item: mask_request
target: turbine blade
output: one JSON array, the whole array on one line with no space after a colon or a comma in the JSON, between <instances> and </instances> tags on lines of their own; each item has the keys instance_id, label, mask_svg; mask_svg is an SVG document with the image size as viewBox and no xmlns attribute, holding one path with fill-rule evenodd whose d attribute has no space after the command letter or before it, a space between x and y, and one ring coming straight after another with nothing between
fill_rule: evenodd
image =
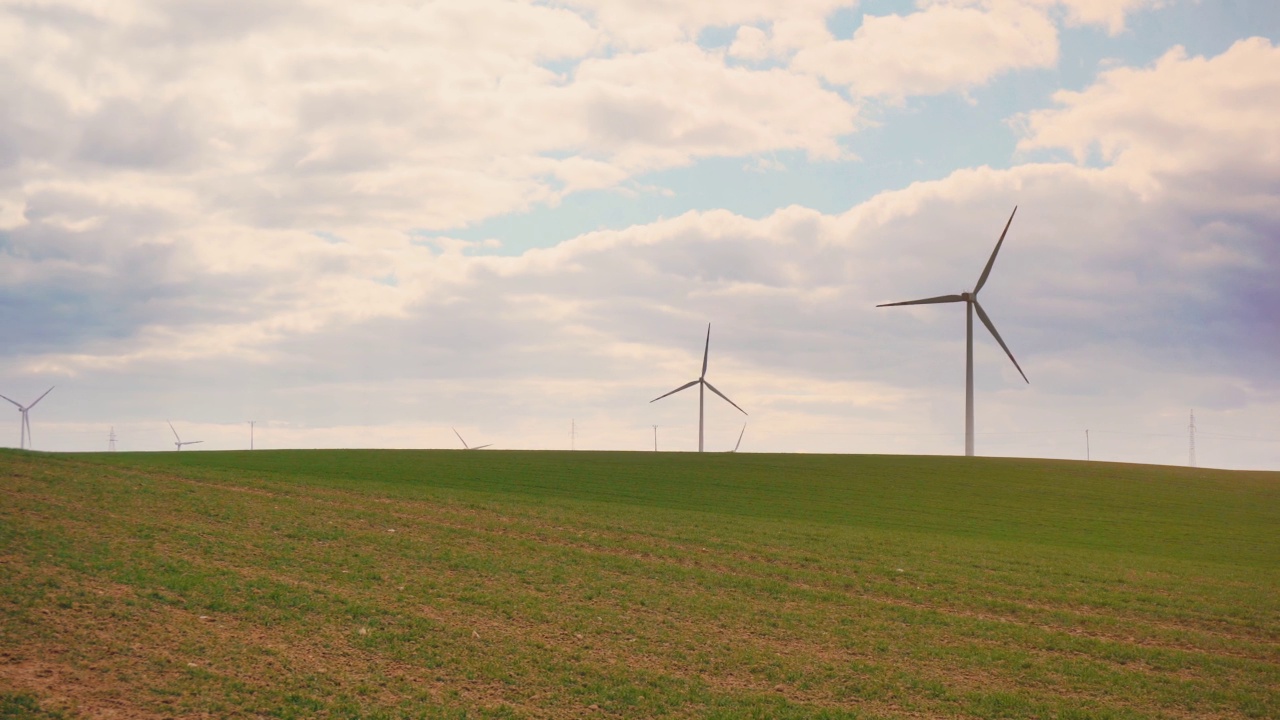
<instances>
[{"instance_id":1,"label":"turbine blade","mask_svg":"<svg viewBox=\"0 0 1280 720\"><path fill-rule=\"evenodd\" d=\"M489 447L493 444L484 444L484 445L472 447L471 447L467 449L473 450L477 450Z\"/></svg>"},{"instance_id":2,"label":"turbine blade","mask_svg":"<svg viewBox=\"0 0 1280 720\"><path fill-rule=\"evenodd\" d=\"M882 304L877 305L876 307L882 307L912 305L931 304L961 302L965 300L961 295L953 294L917 300Z\"/></svg>"},{"instance_id":3,"label":"turbine blade","mask_svg":"<svg viewBox=\"0 0 1280 720\"><path fill-rule=\"evenodd\" d=\"M28 410L32 408L55 388L52 386L47 390L38 398L29 405L27 407Z\"/></svg>"},{"instance_id":4,"label":"turbine blade","mask_svg":"<svg viewBox=\"0 0 1280 720\"><path fill-rule=\"evenodd\" d=\"M29 420L29 414L25 410L22 414L22 419L26 430L27 444L27 449L33 449L32 444L32 435Z\"/></svg>"},{"instance_id":5,"label":"turbine blade","mask_svg":"<svg viewBox=\"0 0 1280 720\"><path fill-rule=\"evenodd\" d=\"M746 425L745 422L741 431L733 452L737 452L740 446L741 441L743 436L745 432Z\"/></svg>"},{"instance_id":6,"label":"turbine blade","mask_svg":"<svg viewBox=\"0 0 1280 720\"><path fill-rule=\"evenodd\" d=\"M1014 216L1016 214L1017 206L1015 206L997 243L974 289L973 293L976 295L984 285L987 280L993 266L994 262Z\"/></svg>"},{"instance_id":7,"label":"turbine blade","mask_svg":"<svg viewBox=\"0 0 1280 720\"><path fill-rule=\"evenodd\" d=\"M196 441L187 441L182 444L196 444L204 442L202 440L198 440Z\"/></svg>"},{"instance_id":8,"label":"turbine blade","mask_svg":"<svg viewBox=\"0 0 1280 720\"><path fill-rule=\"evenodd\" d=\"M11 399L6 396L0 395L0 397L8 401L18 407L22 411L26 409L19 403Z\"/></svg>"},{"instance_id":9,"label":"turbine blade","mask_svg":"<svg viewBox=\"0 0 1280 720\"><path fill-rule=\"evenodd\" d=\"M166 420L177 441L181 442L180 436L176 433L176 429L172 425L171 421Z\"/></svg>"},{"instance_id":10,"label":"turbine blade","mask_svg":"<svg viewBox=\"0 0 1280 720\"><path fill-rule=\"evenodd\" d=\"M973 304L976 311L980 319L1006 353L1026 382L1029 384L1029 381L1016 360L999 334L996 330L993 324L976 299Z\"/></svg>"},{"instance_id":11,"label":"turbine blade","mask_svg":"<svg viewBox=\"0 0 1280 720\"><path fill-rule=\"evenodd\" d=\"M451 428L462 443L465 449L471 449L467 445L465 441L455 428Z\"/></svg>"},{"instance_id":12,"label":"turbine blade","mask_svg":"<svg viewBox=\"0 0 1280 720\"><path fill-rule=\"evenodd\" d=\"M701 379L691 381L681 386L650 401L651 403L681 391L699 383Z\"/></svg>"},{"instance_id":13,"label":"turbine blade","mask_svg":"<svg viewBox=\"0 0 1280 720\"><path fill-rule=\"evenodd\" d=\"M709 345L709 338L711 326L709 322L706 337L706 342L704 348L704 360L702 366L702 372L700 377L704 379L708 367Z\"/></svg>"},{"instance_id":14,"label":"turbine blade","mask_svg":"<svg viewBox=\"0 0 1280 720\"><path fill-rule=\"evenodd\" d=\"M706 386L706 387L736 408L745 415L747 415L746 411L744 410L722 393L715 388L712 384L704 380L702 381Z\"/></svg>"}]
</instances>

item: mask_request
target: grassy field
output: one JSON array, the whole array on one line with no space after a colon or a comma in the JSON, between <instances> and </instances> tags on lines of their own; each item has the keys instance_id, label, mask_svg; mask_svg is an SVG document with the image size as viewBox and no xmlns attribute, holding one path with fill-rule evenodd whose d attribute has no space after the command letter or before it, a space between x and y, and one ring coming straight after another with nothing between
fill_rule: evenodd
<instances>
[{"instance_id":1,"label":"grassy field","mask_svg":"<svg viewBox=\"0 0 1280 720\"><path fill-rule=\"evenodd\" d=\"M1280 718L1280 475L1093 463L993 459L728 454L394 451L286 451L65 455L0 452L0 717L493 717L871 718L884 717L1071 718Z\"/></svg>"}]
</instances>

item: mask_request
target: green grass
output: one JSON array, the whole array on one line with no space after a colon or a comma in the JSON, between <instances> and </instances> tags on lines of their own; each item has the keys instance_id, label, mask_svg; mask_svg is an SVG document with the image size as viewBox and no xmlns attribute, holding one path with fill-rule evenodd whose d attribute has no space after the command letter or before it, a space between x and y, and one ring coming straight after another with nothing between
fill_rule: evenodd
<instances>
[{"instance_id":1,"label":"green grass","mask_svg":"<svg viewBox=\"0 0 1280 720\"><path fill-rule=\"evenodd\" d=\"M1008 459L717 454L394 451L286 451L63 455L0 452L0 692L48 712L269 717L696 717L1267 718L1280 716L1280 474Z\"/></svg>"},{"instance_id":2,"label":"green grass","mask_svg":"<svg viewBox=\"0 0 1280 720\"><path fill-rule=\"evenodd\" d=\"M37 699L30 694L22 693L0 692L0 720L27 720L44 719L55 720L65 717L62 713L54 711L53 712L42 709Z\"/></svg>"}]
</instances>

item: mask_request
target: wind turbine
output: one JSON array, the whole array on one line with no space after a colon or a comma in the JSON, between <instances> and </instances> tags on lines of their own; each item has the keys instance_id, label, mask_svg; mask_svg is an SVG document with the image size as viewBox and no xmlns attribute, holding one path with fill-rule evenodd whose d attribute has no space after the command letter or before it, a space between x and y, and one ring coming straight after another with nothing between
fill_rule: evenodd
<instances>
[{"instance_id":1,"label":"wind turbine","mask_svg":"<svg viewBox=\"0 0 1280 720\"><path fill-rule=\"evenodd\" d=\"M709 346L710 324L708 324L706 343L704 350L704 358L700 377L681 386L650 401L651 403L684 390L695 385L699 385L699 426L698 451L703 453L704 445L704 421L705 389L709 389L736 408L746 416L746 411L741 408L707 381L705 379L708 363Z\"/></svg>"},{"instance_id":2,"label":"wind turbine","mask_svg":"<svg viewBox=\"0 0 1280 720\"><path fill-rule=\"evenodd\" d=\"M746 425L745 422L734 448L727 452L733 453L737 453L739 449L742 438L745 432Z\"/></svg>"},{"instance_id":3,"label":"wind turbine","mask_svg":"<svg viewBox=\"0 0 1280 720\"><path fill-rule=\"evenodd\" d=\"M7 397L0 395L0 397L17 406L20 413L20 449L31 449L31 433L29 419L29 411L45 397L55 386L51 386L49 389L29 405L25 406Z\"/></svg>"},{"instance_id":4,"label":"wind turbine","mask_svg":"<svg viewBox=\"0 0 1280 720\"><path fill-rule=\"evenodd\" d=\"M169 425L175 437L175 446L177 451L180 451L184 445L197 444L202 442L201 440L193 441L182 441L170 421L166 421Z\"/></svg>"},{"instance_id":5,"label":"wind turbine","mask_svg":"<svg viewBox=\"0 0 1280 720\"><path fill-rule=\"evenodd\" d=\"M876 307L964 302L966 307L966 456L974 456L973 331L973 315L975 310L980 319L1006 353L1026 382L1030 384L1024 373L978 301L977 295L985 284L991 271L997 255L1017 209L1016 205L985 267L972 291L963 293L902 302L881 304Z\"/></svg>"},{"instance_id":6,"label":"wind turbine","mask_svg":"<svg viewBox=\"0 0 1280 720\"><path fill-rule=\"evenodd\" d=\"M459 438L463 445L465 450L476 450L484 448L491 446L491 444L487 444L479 446L468 446L467 444L460 434L453 428L451 428Z\"/></svg>"}]
</instances>

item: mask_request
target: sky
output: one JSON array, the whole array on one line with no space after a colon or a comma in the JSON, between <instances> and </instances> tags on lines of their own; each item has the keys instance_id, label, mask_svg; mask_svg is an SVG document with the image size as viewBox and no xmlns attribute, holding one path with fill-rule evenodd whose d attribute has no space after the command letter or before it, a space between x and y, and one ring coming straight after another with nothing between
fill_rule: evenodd
<instances>
[{"instance_id":1,"label":"sky","mask_svg":"<svg viewBox=\"0 0 1280 720\"><path fill-rule=\"evenodd\" d=\"M710 323L709 380L750 415L708 394L706 449L751 452L963 454L965 314L962 304L878 308L877 304L972 290L1014 206L1018 210L980 298L1030 383L979 324L974 333L977 454L1188 465L1192 410L1198 466L1280 470L1280 6L1270 0L628 0L360 2L329 0L0 0L0 393L23 404L56 386L30 413L35 449L65 451L121 451L173 450L169 420L192 450L244 449L255 448L457 448L456 436L497 449L653 450L688 451L697 449L697 389L649 401L698 376ZM19 413L0 414L0 445L19 445Z\"/></svg>"}]
</instances>

